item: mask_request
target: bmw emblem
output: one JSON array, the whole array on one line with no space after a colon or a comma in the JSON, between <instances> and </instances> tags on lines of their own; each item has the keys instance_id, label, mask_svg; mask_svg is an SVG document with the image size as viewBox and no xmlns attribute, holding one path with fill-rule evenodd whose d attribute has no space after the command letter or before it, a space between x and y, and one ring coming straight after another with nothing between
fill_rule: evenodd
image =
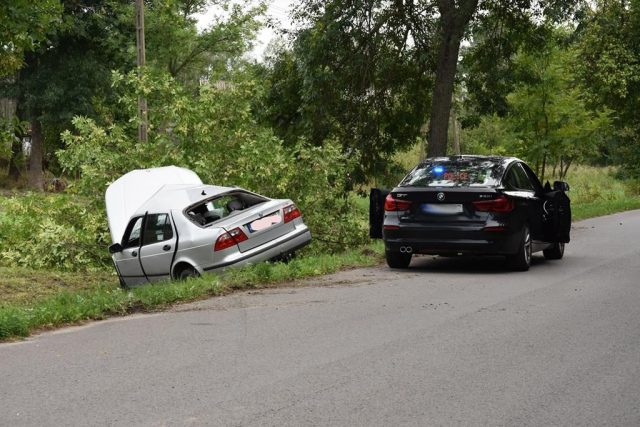
<instances>
[{"instance_id":1,"label":"bmw emblem","mask_svg":"<svg viewBox=\"0 0 640 427\"><path fill-rule=\"evenodd\" d=\"M443 192L439 192L437 195L437 200L441 202L445 200L445 194Z\"/></svg>"}]
</instances>

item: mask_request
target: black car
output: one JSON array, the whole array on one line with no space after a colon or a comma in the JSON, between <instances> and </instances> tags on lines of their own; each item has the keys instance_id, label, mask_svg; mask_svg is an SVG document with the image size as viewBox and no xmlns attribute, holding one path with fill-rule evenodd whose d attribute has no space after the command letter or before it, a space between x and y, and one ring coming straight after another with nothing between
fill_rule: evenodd
<instances>
[{"instance_id":1,"label":"black car","mask_svg":"<svg viewBox=\"0 0 640 427\"><path fill-rule=\"evenodd\" d=\"M569 189L568 183L556 181L552 187L548 182L543 186L531 168L521 160L511 157L483 156L455 156L426 159L417 166L391 191L373 189L371 193L370 226L371 237L384 239L387 264L393 268L408 268L413 254L427 254L449 256L464 254L483 255L505 255L511 268L522 271L529 269L532 252L542 251L547 259L562 259L564 252L564 245L570 241L571 216L570 201L566 194Z\"/></svg>"}]
</instances>

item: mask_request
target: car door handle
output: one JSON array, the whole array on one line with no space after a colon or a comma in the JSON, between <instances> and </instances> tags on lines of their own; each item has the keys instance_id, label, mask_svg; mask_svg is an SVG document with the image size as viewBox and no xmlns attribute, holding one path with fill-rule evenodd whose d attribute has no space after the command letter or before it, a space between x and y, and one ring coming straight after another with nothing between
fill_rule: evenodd
<instances>
[{"instance_id":1,"label":"car door handle","mask_svg":"<svg viewBox=\"0 0 640 427\"><path fill-rule=\"evenodd\" d=\"M133 257L137 257L138 253L137 251L132 251L131 254Z\"/></svg>"},{"instance_id":2,"label":"car door handle","mask_svg":"<svg viewBox=\"0 0 640 427\"><path fill-rule=\"evenodd\" d=\"M168 245L164 245L163 248L164 251L169 251L171 248L171 246L167 244Z\"/></svg>"}]
</instances>

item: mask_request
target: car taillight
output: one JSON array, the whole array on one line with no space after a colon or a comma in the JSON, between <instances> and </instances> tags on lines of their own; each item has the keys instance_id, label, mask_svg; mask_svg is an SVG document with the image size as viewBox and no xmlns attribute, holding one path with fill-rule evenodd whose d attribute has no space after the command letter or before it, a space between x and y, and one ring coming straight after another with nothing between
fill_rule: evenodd
<instances>
[{"instance_id":1,"label":"car taillight","mask_svg":"<svg viewBox=\"0 0 640 427\"><path fill-rule=\"evenodd\" d=\"M474 206L477 211L486 212L506 213L511 211L515 208L513 201L509 199L506 196L502 195L495 199L491 200L476 201L472 202Z\"/></svg>"},{"instance_id":2,"label":"car taillight","mask_svg":"<svg viewBox=\"0 0 640 427\"><path fill-rule=\"evenodd\" d=\"M412 201L400 200L393 198L391 194L388 194L385 200L384 209L386 211L405 211L410 208Z\"/></svg>"},{"instance_id":3,"label":"car taillight","mask_svg":"<svg viewBox=\"0 0 640 427\"><path fill-rule=\"evenodd\" d=\"M293 204L288 206L287 206L283 209L284 217L284 223L287 223L301 216L301 213L299 209Z\"/></svg>"},{"instance_id":4,"label":"car taillight","mask_svg":"<svg viewBox=\"0 0 640 427\"><path fill-rule=\"evenodd\" d=\"M235 245L241 242L248 240L248 238L240 228L236 228L219 236L216 242L214 247L214 251L218 251L226 249Z\"/></svg>"}]
</instances>

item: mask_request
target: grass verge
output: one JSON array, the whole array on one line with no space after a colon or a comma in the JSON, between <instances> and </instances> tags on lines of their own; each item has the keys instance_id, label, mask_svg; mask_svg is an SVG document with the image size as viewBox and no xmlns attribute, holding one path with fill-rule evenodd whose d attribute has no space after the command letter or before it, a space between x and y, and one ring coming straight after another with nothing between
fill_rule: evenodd
<instances>
[{"instance_id":1,"label":"grass verge","mask_svg":"<svg viewBox=\"0 0 640 427\"><path fill-rule=\"evenodd\" d=\"M158 310L177 302L193 301L212 296L222 295L236 290L271 287L277 283L287 282L330 273L347 268L370 266L380 263L383 247L380 241L357 250L350 250L340 254L310 256L293 260L287 264L279 263L262 263L239 269L231 269L221 275L208 275L184 282L165 282L127 290L122 290L110 282L97 285L90 289L72 290L60 290L55 294L26 302L20 300L0 305L0 341L4 341L27 336L34 331L92 320L136 312L148 312Z\"/></svg>"}]
</instances>

